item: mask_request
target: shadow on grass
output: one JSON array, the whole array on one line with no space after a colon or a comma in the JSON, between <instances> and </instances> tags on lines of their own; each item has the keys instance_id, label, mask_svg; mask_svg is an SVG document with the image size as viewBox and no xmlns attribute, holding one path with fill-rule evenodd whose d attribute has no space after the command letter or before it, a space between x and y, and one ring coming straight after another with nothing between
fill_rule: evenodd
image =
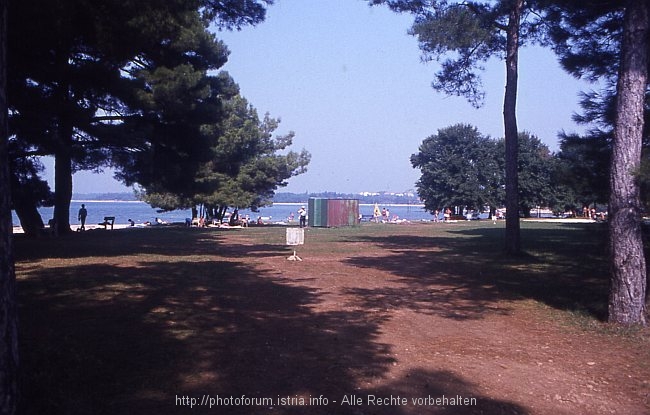
<instances>
[{"instance_id":1,"label":"shadow on grass","mask_svg":"<svg viewBox=\"0 0 650 415\"><path fill-rule=\"evenodd\" d=\"M360 379L383 378L394 362L390 346L378 341L382 319L362 311L315 312L313 307L321 301L317 291L298 285L290 285L273 275L256 269L246 261L229 259L244 257L252 252L271 253L269 246L219 246L218 236L191 232L189 237L172 230L170 234L151 232L122 240L116 234L104 240L104 255L154 251L169 258L130 260L123 266L97 263L71 263L68 259L92 251L93 238L76 238L65 244L72 254L55 246L53 254L40 250L41 256L65 258L56 265L29 267L27 259L35 255L19 251L18 282L21 323L22 392L20 414L177 414L181 413L260 414L364 414L367 407L338 406L345 394L378 393L362 388ZM474 396L485 408L504 408L499 413L526 413L516 405L481 397L469 383L451 374L432 371L398 380L377 392L389 394L394 390L407 394L414 379L432 386L421 393ZM272 399L263 405L232 405L213 408L186 405L194 398L197 405L206 396L213 398L245 397ZM279 397L308 399L324 395L332 406L280 405ZM420 408L372 407L372 414L407 414L424 413ZM213 259L187 255L213 251L227 254ZM459 413L441 407L436 413ZM29 248L21 242L18 249Z\"/></svg>"},{"instance_id":2,"label":"shadow on grass","mask_svg":"<svg viewBox=\"0 0 650 415\"><path fill-rule=\"evenodd\" d=\"M459 320L482 318L486 312L508 313L508 309L500 300L532 299L558 309L590 314L600 320L606 317L608 278L605 241L607 228L599 225L556 225L526 226L522 228L522 243L526 253L516 257L508 257L502 252L504 229L485 226L447 228L430 236L414 235L363 236L357 239L380 247L385 254L350 258L347 262L357 267L379 269L393 273L408 288L352 289L351 293L360 296L370 306L388 304L393 307L407 307L421 312L432 313Z\"/></svg>"},{"instance_id":3,"label":"shadow on grass","mask_svg":"<svg viewBox=\"0 0 650 415\"><path fill-rule=\"evenodd\" d=\"M152 254L164 256L179 257L194 255L228 255L230 248L228 244L220 243L227 233L239 232L240 230L223 230L211 228L190 228L182 226L162 226L143 228L130 228L112 231L96 230L66 234L55 238L28 239L23 235L15 235L16 247L16 261L25 261L44 258L59 259L68 259L92 257L117 257L125 255ZM256 244L254 248L245 253L248 256L274 256L284 251L276 244ZM241 255L241 249L236 253Z\"/></svg>"}]
</instances>

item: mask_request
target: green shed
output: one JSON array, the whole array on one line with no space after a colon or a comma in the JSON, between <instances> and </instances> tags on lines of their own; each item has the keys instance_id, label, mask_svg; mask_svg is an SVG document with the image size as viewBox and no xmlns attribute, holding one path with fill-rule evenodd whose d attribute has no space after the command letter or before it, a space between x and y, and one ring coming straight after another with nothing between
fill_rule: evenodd
<instances>
[{"instance_id":1,"label":"green shed","mask_svg":"<svg viewBox=\"0 0 650 415\"><path fill-rule=\"evenodd\" d=\"M358 223L359 209L359 203L358 199L339 199L317 198L310 198L308 202L308 225L311 227L329 227L356 226Z\"/></svg>"}]
</instances>

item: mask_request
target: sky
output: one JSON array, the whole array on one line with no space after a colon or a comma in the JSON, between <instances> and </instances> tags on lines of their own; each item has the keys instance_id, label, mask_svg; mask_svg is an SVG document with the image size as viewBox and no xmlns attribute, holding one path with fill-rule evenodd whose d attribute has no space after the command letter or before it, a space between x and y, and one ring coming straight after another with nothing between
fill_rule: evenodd
<instances>
[{"instance_id":1,"label":"sky","mask_svg":"<svg viewBox=\"0 0 650 415\"><path fill-rule=\"evenodd\" d=\"M420 173L410 165L410 159L424 139L441 129L459 123L475 125L480 133L496 138L503 137L502 107L505 84L505 63L496 59L487 63L482 76L486 97L483 107L475 109L464 98L447 96L432 89L431 84L439 65L435 62L423 63L416 38L407 33L413 22L412 16L397 14L384 7L371 7L363 0L278 0L268 8L266 21L257 26L230 32L216 32L230 50L229 62L221 69L228 72L240 86L241 93L257 110L261 118L266 113L281 120L277 133L295 132L292 150L306 149L313 155L307 173L289 179L288 186L277 190L296 193L329 191L348 193L385 191L398 193L415 190ZM546 49L526 47L520 50L517 113L519 130L537 135L553 152L558 150L557 132L581 132L585 129L572 121L572 114L578 110L579 92L594 88L589 84L571 77L562 70L552 52ZM129 191L106 172L100 175L82 171L74 176L74 193Z\"/></svg>"}]
</instances>

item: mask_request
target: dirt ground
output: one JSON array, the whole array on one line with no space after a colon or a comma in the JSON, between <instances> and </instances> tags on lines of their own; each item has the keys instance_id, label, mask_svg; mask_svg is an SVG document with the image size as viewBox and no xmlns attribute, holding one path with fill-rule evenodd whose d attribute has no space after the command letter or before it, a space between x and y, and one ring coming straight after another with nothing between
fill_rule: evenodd
<instances>
[{"instance_id":1,"label":"dirt ground","mask_svg":"<svg viewBox=\"0 0 650 415\"><path fill-rule=\"evenodd\" d=\"M60 242L16 240L21 320L21 352L24 374L21 413L30 414L365 414L650 414L650 345L648 329L620 330L598 321L590 300L603 294L604 264L590 258L598 243L585 255L553 250L553 275L539 274L549 266L543 253L510 264L499 258L499 242L489 240L498 230L462 224L455 228L430 225L370 225L353 230L307 229L305 245L296 248L303 261L287 261L292 249L283 245L284 228L221 231L175 228L155 230L95 231L61 237ZM544 229L533 238L538 242L547 237L557 242L560 231Z\"/></svg>"}]
</instances>

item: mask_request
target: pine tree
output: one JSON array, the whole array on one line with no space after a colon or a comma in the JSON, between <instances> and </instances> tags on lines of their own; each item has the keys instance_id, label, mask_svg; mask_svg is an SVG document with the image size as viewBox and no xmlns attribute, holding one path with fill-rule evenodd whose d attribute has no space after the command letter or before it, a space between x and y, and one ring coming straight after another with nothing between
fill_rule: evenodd
<instances>
[{"instance_id":1,"label":"pine tree","mask_svg":"<svg viewBox=\"0 0 650 415\"><path fill-rule=\"evenodd\" d=\"M446 93L465 97L475 106L481 106L484 95L479 74L483 62L494 56L503 58L506 66L506 81L503 107L506 171L506 222L505 251L510 254L518 254L521 249L519 215L518 164L518 137L516 111L518 72L518 50L524 42L541 40L541 27L535 13L524 14L534 3L521 0L481 1L465 1L453 2L442 0L369 0L371 4L386 4L395 11L415 13L417 19L410 32L417 37L425 60L444 60L433 84L433 89Z\"/></svg>"},{"instance_id":2,"label":"pine tree","mask_svg":"<svg viewBox=\"0 0 650 415\"><path fill-rule=\"evenodd\" d=\"M142 135L155 133L142 108L130 109L130 94L138 83L146 89L147 78L133 78L132 71L145 68L157 77L166 75L150 67L151 62L163 62L167 69L181 75L183 65L200 65L202 60L213 61L210 43L216 44L207 32L209 22L217 22L219 27L234 28L261 22L265 14L265 5L272 4L272 0L186 1L180 0L165 2L141 0L105 1L100 4L87 0L56 0L44 3L28 0L10 3L10 35L9 102L12 118L12 135L31 146L30 153L55 156L55 220L60 232L69 231L69 210L72 191L72 172L82 169L96 169L109 164L113 149L125 149L142 142ZM138 118L142 121L136 128L135 122L129 122L129 129L124 128L124 120ZM225 62L225 55L212 62ZM203 32L196 30L198 24Z\"/></svg>"},{"instance_id":3,"label":"pine tree","mask_svg":"<svg viewBox=\"0 0 650 415\"><path fill-rule=\"evenodd\" d=\"M609 321L625 324L646 324L646 293L647 277L641 227L641 207L640 189L636 175L641 166L643 131L646 116L644 109L648 77L648 56L649 6L648 1L578 3L565 0L549 0L546 6L548 21L553 23L551 32L555 47L565 68L576 76L616 84L616 99L601 101L612 103L610 112L607 105L599 109L602 116L599 121L612 122L611 161L609 172L609 234L611 278L611 286L609 304Z\"/></svg>"}]
</instances>

